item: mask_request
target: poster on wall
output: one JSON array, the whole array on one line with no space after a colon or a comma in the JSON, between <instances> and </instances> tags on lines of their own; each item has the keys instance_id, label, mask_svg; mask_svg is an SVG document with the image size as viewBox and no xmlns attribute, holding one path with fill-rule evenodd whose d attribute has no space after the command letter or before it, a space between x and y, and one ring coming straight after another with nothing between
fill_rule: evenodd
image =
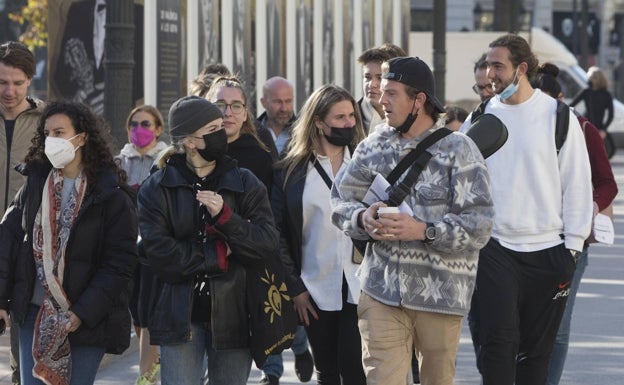
<instances>
[{"instance_id":1,"label":"poster on wall","mask_svg":"<svg viewBox=\"0 0 624 385\"><path fill-rule=\"evenodd\" d=\"M220 34L220 24L219 13L214 11L220 8L219 0L199 0L198 5L199 9L198 16L198 24L199 28L198 41L198 46L199 50L198 55L198 67L199 71L208 64L221 62L221 50L220 43L221 39Z\"/></svg>"},{"instance_id":2,"label":"poster on wall","mask_svg":"<svg viewBox=\"0 0 624 385\"><path fill-rule=\"evenodd\" d=\"M104 46L106 27L106 0L49 0L48 27L49 31L48 50L49 79L48 90L48 100L65 99L84 103L90 106L99 116L104 114L105 62L106 58ZM135 103L143 98L143 5L135 3L134 10L135 41L133 83L133 99Z\"/></svg>"},{"instance_id":3,"label":"poster on wall","mask_svg":"<svg viewBox=\"0 0 624 385\"><path fill-rule=\"evenodd\" d=\"M266 54L267 66L267 79L276 76L285 76L285 40L286 34L282 29L285 24L285 19L283 13L287 9L283 0L266 0L266 21L267 25L266 38L266 44L267 50Z\"/></svg>"},{"instance_id":4,"label":"poster on wall","mask_svg":"<svg viewBox=\"0 0 624 385\"><path fill-rule=\"evenodd\" d=\"M250 101L256 100L256 87L254 57L255 53L252 49L251 44L252 40L251 35L252 24L251 22L252 12L251 8L246 0L234 0L231 8L233 24L232 27L232 47L227 47L224 45L223 49L229 49L232 54L233 64L231 69L232 73L239 75L246 87Z\"/></svg>"},{"instance_id":5,"label":"poster on wall","mask_svg":"<svg viewBox=\"0 0 624 385\"><path fill-rule=\"evenodd\" d=\"M312 92L313 78L312 56L313 50L313 13L310 0L298 0L296 13L297 17L296 38L296 62L297 74L296 79L289 79L296 84L296 90L297 110L299 110Z\"/></svg>"},{"instance_id":6,"label":"poster on wall","mask_svg":"<svg viewBox=\"0 0 624 385\"><path fill-rule=\"evenodd\" d=\"M342 86L353 94L354 87L357 86L353 84L353 65L350 63L357 63L357 58L360 54L355 55L353 42L354 16L354 5L353 0L346 0L343 2L342 19L342 35L343 39L342 43L343 49L343 66L342 70L343 82ZM359 86L360 82L356 85Z\"/></svg>"},{"instance_id":7,"label":"poster on wall","mask_svg":"<svg viewBox=\"0 0 624 385\"><path fill-rule=\"evenodd\" d=\"M182 30L181 16L182 12L179 1L175 0L158 0L157 3L157 50L155 59L157 64L157 85L156 89L157 107L165 117L171 104L181 96L181 88L183 76L183 64L182 59L183 55Z\"/></svg>"}]
</instances>

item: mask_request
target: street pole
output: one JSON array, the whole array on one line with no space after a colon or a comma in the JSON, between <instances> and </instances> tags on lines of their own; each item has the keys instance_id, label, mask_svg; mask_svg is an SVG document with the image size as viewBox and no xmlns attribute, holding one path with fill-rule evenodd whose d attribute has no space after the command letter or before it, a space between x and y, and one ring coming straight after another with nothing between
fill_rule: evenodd
<instances>
[{"instance_id":1,"label":"street pole","mask_svg":"<svg viewBox=\"0 0 624 385\"><path fill-rule=\"evenodd\" d=\"M111 134L114 139L114 150L118 152L126 141L128 136L125 124L126 119L133 105L132 96L134 59L133 55L135 47L134 5L132 0L106 0L106 20L105 59L105 73L104 116L111 129Z\"/></svg>"},{"instance_id":2,"label":"street pole","mask_svg":"<svg viewBox=\"0 0 624 385\"><path fill-rule=\"evenodd\" d=\"M588 35L588 4L587 0L581 0L581 19L580 42L580 50L581 54L580 63L581 67L586 70L588 69L589 46Z\"/></svg>"},{"instance_id":3,"label":"street pole","mask_svg":"<svg viewBox=\"0 0 624 385\"><path fill-rule=\"evenodd\" d=\"M433 37L433 60L434 72L433 70L436 88L436 97L445 104L445 87L446 65L446 14L446 0L436 0L434 4L433 12L434 16Z\"/></svg>"}]
</instances>

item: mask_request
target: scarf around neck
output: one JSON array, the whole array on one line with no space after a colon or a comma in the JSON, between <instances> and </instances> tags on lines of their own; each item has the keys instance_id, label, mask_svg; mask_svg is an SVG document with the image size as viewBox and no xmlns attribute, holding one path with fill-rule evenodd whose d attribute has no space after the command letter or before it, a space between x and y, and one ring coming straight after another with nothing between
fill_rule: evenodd
<instances>
[{"instance_id":1,"label":"scarf around neck","mask_svg":"<svg viewBox=\"0 0 624 385\"><path fill-rule=\"evenodd\" d=\"M41 205L36 215L33 231L33 248L37 277L41 281L45 295L34 325L33 352L34 366L32 375L49 385L69 385L71 374L71 351L68 338L67 325L69 321L68 311L71 304L63 289L63 277L65 269L65 252L71 229L82 203L87 183L86 177L81 169L68 199L62 210L63 172L59 169L52 169L45 182Z\"/></svg>"}]
</instances>

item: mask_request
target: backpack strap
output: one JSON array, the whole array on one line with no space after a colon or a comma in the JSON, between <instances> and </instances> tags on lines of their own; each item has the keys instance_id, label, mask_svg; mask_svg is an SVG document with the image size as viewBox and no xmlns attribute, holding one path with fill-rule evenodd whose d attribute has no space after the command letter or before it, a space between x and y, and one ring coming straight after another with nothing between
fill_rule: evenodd
<instances>
[{"instance_id":1,"label":"backpack strap","mask_svg":"<svg viewBox=\"0 0 624 385\"><path fill-rule=\"evenodd\" d=\"M472 112L471 115L471 124L475 122L478 117L482 115L485 111L485 109L491 98L488 98L480 103Z\"/></svg>"},{"instance_id":2,"label":"backpack strap","mask_svg":"<svg viewBox=\"0 0 624 385\"><path fill-rule=\"evenodd\" d=\"M556 119L555 136L556 150L558 155L567 137L568 130L569 126L569 121L570 107L565 103L561 101L557 100Z\"/></svg>"},{"instance_id":3,"label":"backpack strap","mask_svg":"<svg viewBox=\"0 0 624 385\"><path fill-rule=\"evenodd\" d=\"M399 206L408 194L412 187L432 156L433 154L425 150L427 149L436 142L452 133L453 131L445 127L443 127L434 132L422 141L413 152L420 149L418 155L405 178L397 185L392 187L389 193L388 205L392 206Z\"/></svg>"}]
</instances>

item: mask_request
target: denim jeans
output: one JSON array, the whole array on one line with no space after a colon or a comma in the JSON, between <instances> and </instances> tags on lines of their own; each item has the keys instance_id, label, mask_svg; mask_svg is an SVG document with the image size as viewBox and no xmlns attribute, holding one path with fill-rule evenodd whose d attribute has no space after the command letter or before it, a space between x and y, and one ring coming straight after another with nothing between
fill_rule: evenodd
<instances>
[{"instance_id":1,"label":"denim jeans","mask_svg":"<svg viewBox=\"0 0 624 385\"><path fill-rule=\"evenodd\" d=\"M215 350L212 346L212 335L209 327L201 323L195 323L191 324L192 341L174 345L164 345L160 347L161 355L161 385L197 385L202 383L202 379L205 357L207 354L208 376L210 385L246 385L251 368L252 358L248 348L240 349Z\"/></svg>"},{"instance_id":2,"label":"denim jeans","mask_svg":"<svg viewBox=\"0 0 624 385\"><path fill-rule=\"evenodd\" d=\"M262 368L262 372L266 375L271 375L280 378L284 371L282 354L269 355L266 361ZM308 350L308 341L304 326L300 325L296 328L295 337L291 349L295 355L299 355Z\"/></svg>"},{"instance_id":3,"label":"denim jeans","mask_svg":"<svg viewBox=\"0 0 624 385\"><path fill-rule=\"evenodd\" d=\"M89 346L71 346L72 369L70 385L84 385L93 384L101 361L105 352L105 347ZM32 354L32 349L35 320L39 310L39 306L30 305L24 322L20 327L19 335L20 351L21 385L44 385L43 382L33 377L32 372L34 365L34 360Z\"/></svg>"},{"instance_id":4,"label":"denim jeans","mask_svg":"<svg viewBox=\"0 0 624 385\"><path fill-rule=\"evenodd\" d=\"M576 296L580 285L581 279L588 264L588 250L586 247L579 255L574 275L571 283L566 306L557 334L550 361L548 370L547 385L558 385L563 371L568 349L570 333L571 319Z\"/></svg>"}]
</instances>

